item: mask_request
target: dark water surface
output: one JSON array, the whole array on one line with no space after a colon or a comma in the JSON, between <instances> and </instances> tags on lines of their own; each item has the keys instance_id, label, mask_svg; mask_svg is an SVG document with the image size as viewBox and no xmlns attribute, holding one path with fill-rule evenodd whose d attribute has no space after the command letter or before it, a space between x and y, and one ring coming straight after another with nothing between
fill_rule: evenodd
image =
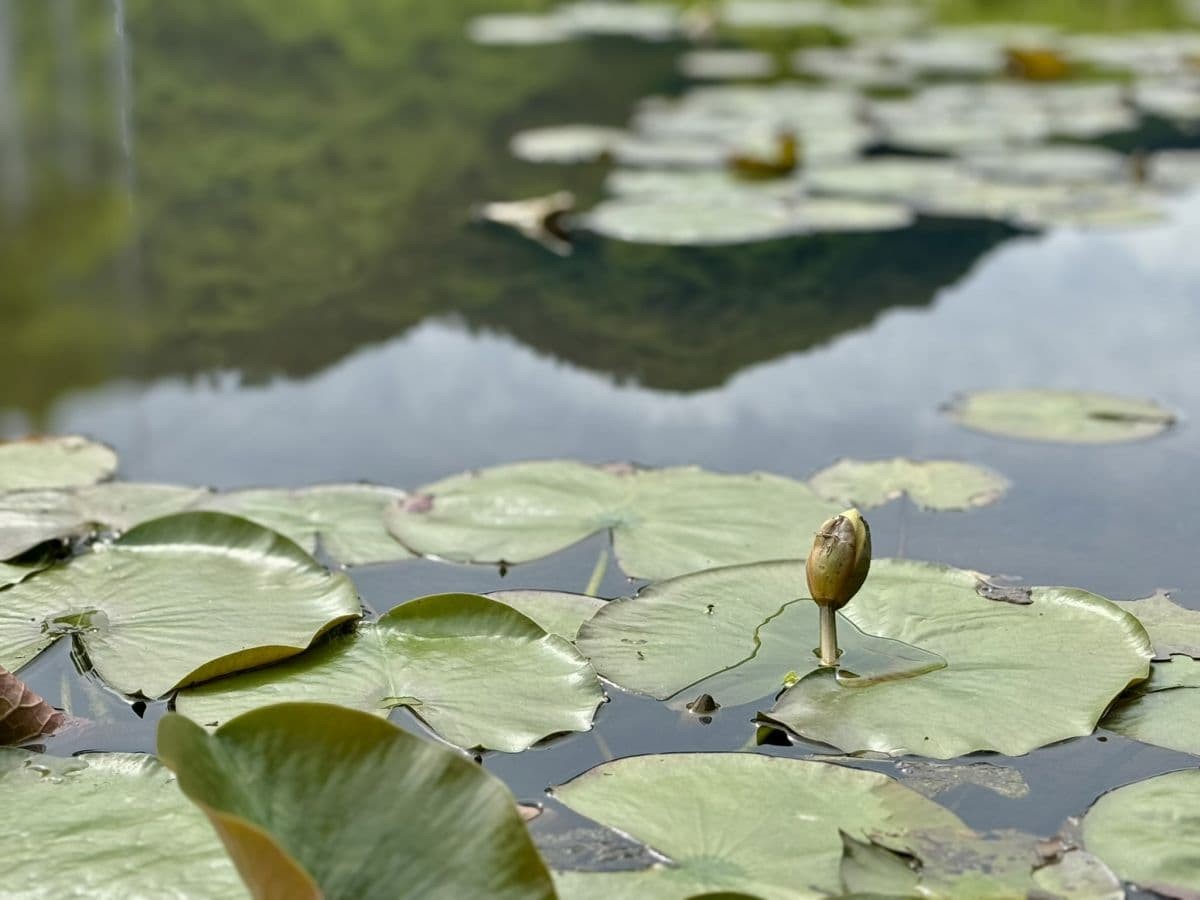
<instances>
[{"instance_id":1,"label":"dark water surface","mask_svg":"<svg viewBox=\"0 0 1200 900\"><path fill-rule=\"evenodd\" d=\"M521 127L581 120L620 125L639 96L681 89L673 48L610 40L523 50L472 48L462 35L463 21L490 3L321 2L0 0L0 299L5 351L0 356L0 434L86 432L120 450L123 478L232 487L365 479L409 488L469 467L549 456L806 476L840 457L956 457L996 468L1014 483L1000 503L972 513L922 513L903 500L870 513L877 556L904 555L1127 599L1169 587L1181 603L1200 608L1197 558L1200 388L1200 194L1175 198L1167 222L1130 231L1023 234L996 223L925 220L899 233L798 239L722 250L668 250L587 240L566 260L512 235L469 223L471 204L568 188L594 198L604 169L533 167L510 159L506 138ZM1151 397L1180 413L1179 425L1154 441L1102 448L1025 444L963 431L938 411L957 391L1008 386L1075 388ZM750 708L720 710L710 726L613 689L595 730L516 756L490 754L484 762L527 800L612 755L690 749L741 749L754 740ZM973 824L1051 832L1105 789L1196 760L1115 737L1078 739L1016 760L1033 792L1017 801L965 786L940 798ZM596 538L557 557L508 572L416 562L352 570L354 581L376 611L429 592L525 587L582 590L602 544ZM44 696L113 717L86 748L62 739L51 750L152 749L156 707L142 717L75 674L61 645L26 671ZM617 597L630 587L611 570L600 593ZM816 747L763 748L764 752L803 754Z\"/></svg>"}]
</instances>

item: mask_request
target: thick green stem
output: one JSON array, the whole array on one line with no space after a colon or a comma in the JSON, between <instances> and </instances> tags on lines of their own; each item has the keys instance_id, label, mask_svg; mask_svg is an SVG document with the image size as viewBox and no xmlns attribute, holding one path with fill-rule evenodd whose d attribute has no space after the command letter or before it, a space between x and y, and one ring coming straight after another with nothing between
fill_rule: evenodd
<instances>
[{"instance_id":1,"label":"thick green stem","mask_svg":"<svg viewBox=\"0 0 1200 900\"><path fill-rule=\"evenodd\" d=\"M820 612L820 637L819 654L822 666L836 666L840 653L837 642L836 623L836 611L830 606L822 604L819 608Z\"/></svg>"}]
</instances>

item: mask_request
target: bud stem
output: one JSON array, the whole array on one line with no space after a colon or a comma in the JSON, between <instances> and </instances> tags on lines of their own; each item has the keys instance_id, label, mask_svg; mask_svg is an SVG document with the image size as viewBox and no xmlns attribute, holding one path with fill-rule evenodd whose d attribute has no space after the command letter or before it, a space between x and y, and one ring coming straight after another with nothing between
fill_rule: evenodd
<instances>
[{"instance_id":1,"label":"bud stem","mask_svg":"<svg viewBox=\"0 0 1200 900\"><path fill-rule=\"evenodd\" d=\"M820 616L820 638L819 655L822 666L836 666L840 655L837 641L836 624L836 610L831 606L822 604L819 608Z\"/></svg>"}]
</instances>

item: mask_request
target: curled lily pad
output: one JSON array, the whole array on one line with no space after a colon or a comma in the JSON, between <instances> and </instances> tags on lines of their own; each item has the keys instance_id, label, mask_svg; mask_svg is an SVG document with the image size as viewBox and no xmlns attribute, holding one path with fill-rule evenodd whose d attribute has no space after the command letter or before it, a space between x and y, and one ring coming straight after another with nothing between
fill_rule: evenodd
<instances>
[{"instance_id":1,"label":"curled lily pad","mask_svg":"<svg viewBox=\"0 0 1200 900\"><path fill-rule=\"evenodd\" d=\"M944 657L947 666L915 677L881 682L858 688L842 686L828 669L815 671L786 692L762 720L848 752L871 751L946 759L983 749L1018 756L1050 743L1091 733L1106 708L1127 686L1148 676L1152 647L1138 620L1105 599L1084 591L1067 588L1032 588L1022 604L990 598L977 573L913 561L877 560L864 586L841 614L866 632L900 641ZM744 594L771 587L758 585L752 567L745 567ZM803 564L796 562L793 577L802 578Z\"/></svg>"},{"instance_id":2,"label":"curled lily pad","mask_svg":"<svg viewBox=\"0 0 1200 900\"><path fill-rule=\"evenodd\" d=\"M617 558L627 575L655 581L720 565L789 556L801 539L839 509L817 497L806 484L769 474L721 475L692 467L641 469L631 466L592 466L567 460L511 464L455 476L422 488L387 513L388 528L406 546L419 554L462 562L515 564L544 557L600 531L611 529Z\"/></svg>"},{"instance_id":3,"label":"curled lily pad","mask_svg":"<svg viewBox=\"0 0 1200 900\"><path fill-rule=\"evenodd\" d=\"M577 0L559 5L556 10L556 16L567 24L573 33L583 36L606 36L631 37L649 41L665 41L677 37L680 32L680 13L676 6L663 3L631 3L608 0Z\"/></svg>"},{"instance_id":4,"label":"curled lily pad","mask_svg":"<svg viewBox=\"0 0 1200 900\"><path fill-rule=\"evenodd\" d=\"M116 453L110 447L79 436L34 438L0 443L0 492L33 488L50 488L71 487L94 484L111 477L116 471L118 462Z\"/></svg>"},{"instance_id":5,"label":"curled lily pad","mask_svg":"<svg viewBox=\"0 0 1200 900\"><path fill-rule=\"evenodd\" d=\"M522 200L485 203L476 210L476 217L480 220L511 228L530 240L534 240L557 255L568 256L573 251L570 236L565 224L565 217L575 206L575 197L570 191L559 191L551 194Z\"/></svg>"},{"instance_id":6,"label":"curled lily pad","mask_svg":"<svg viewBox=\"0 0 1200 900\"><path fill-rule=\"evenodd\" d=\"M306 701L333 703L386 717L393 708L407 707L447 741L468 748L479 747L518 752L557 732L587 731L604 694L591 666L565 638L548 632L504 602L470 594L443 594L423 598L398 606L375 623L363 624L353 634L337 636L295 659L180 692L175 699L178 712L206 725L216 725L249 710L279 702Z\"/></svg>"},{"instance_id":7,"label":"curled lily pad","mask_svg":"<svg viewBox=\"0 0 1200 900\"><path fill-rule=\"evenodd\" d=\"M532 129L515 134L510 142L510 149L516 158L535 163L561 163L565 164L597 161L612 153L621 142L628 138L628 133L620 129L602 126L576 124Z\"/></svg>"},{"instance_id":8,"label":"curled lily pad","mask_svg":"<svg viewBox=\"0 0 1200 900\"><path fill-rule=\"evenodd\" d=\"M159 519L139 525L110 546L103 546L6 590L0 609L0 665L16 670L62 636L74 636L102 680L123 693L158 697L177 687L278 660L300 652L325 631L362 613L353 586L343 574L331 574L292 542L250 521L214 512L190 512Z\"/></svg>"},{"instance_id":9,"label":"curled lily pad","mask_svg":"<svg viewBox=\"0 0 1200 900\"><path fill-rule=\"evenodd\" d=\"M768 78L774 74L776 67L774 58L769 54L761 51L742 49L704 49L687 52L679 61L680 69L685 76L696 79L728 80Z\"/></svg>"},{"instance_id":10,"label":"curled lily pad","mask_svg":"<svg viewBox=\"0 0 1200 900\"><path fill-rule=\"evenodd\" d=\"M937 510L965 509L990 504L1003 495L1008 486L1007 480L993 471L971 464L952 461L918 461L899 458L875 461L842 460L812 476L809 482L817 493L828 499L864 507L880 505L905 494L919 507Z\"/></svg>"},{"instance_id":11,"label":"curled lily pad","mask_svg":"<svg viewBox=\"0 0 1200 900\"><path fill-rule=\"evenodd\" d=\"M283 704L245 714L211 734L180 715L168 715L159 725L158 748L163 761L177 773L180 789L206 813L246 882L259 897L358 897L421 898L484 897L549 900L554 896L549 872L535 849L511 795L499 781L459 753L418 738L362 712L320 704Z\"/></svg>"},{"instance_id":12,"label":"curled lily pad","mask_svg":"<svg viewBox=\"0 0 1200 900\"><path fill-rule=\"evenodd\" d=\"M557 872L556 879L561 897L658 897L685 898L707 892L730 891L762 897L818 897L840 892L841 831L864 840L868 832L884 828L941 828L966 835L971 833L952 813L880 774L814 762L741 753L645 755L608 762L551 791L554 797L572 810L638 840L671 861L642 871L605 873Z\"/></svg>"},{"instance_id":13,"label":"curled lily pad","mask_svg":"<svg viewBox=\"0 0 1200 900\"><path fill-rule=\"evenodd\" d=\"M68 717L55 709L14 675L0 666L0 746L27 743L39 737L52 734L66 724Z\"/></svg>"},{"instance_id":14,"label":"curled lily pad","mask_svg":"<svg viewBox=\"0 0 1200 900\"><path fill-rule=\"evenodd\" d=\"M635 597L608 604L581 629L577 645L590 658L600 674L624 688L662 699L678 696L680 705L701 693L711 694L723 707L743 704L779 693L788 681L796 681L821 665L813 650L818 632L818 608L809 599L793 599L806 589L803 568L789 562L768 562L699 572L651 585ZM855 675L856 688L880 678L906 677L944 665L945 660L912 646L866 634L845 620L840 631L846 679Z\"/></svg>"},{"instance_id":15,"label":"curled lily pad","mask_svg":"<svg viewBox=\"0 0 1200 900\"><path fill-rule=\"evenodd\" d=\"M0 559L11 559L47 542L84 537L98 530L125 531L141 522L179 512L203 500L209 493L206 489L139 483L112 482L74 489L25 490L0 494Z\"/></svg>"},{"instance_id":16,"label":"curled lily pad","mask_svg":"<svg viewBox=\"0 0 1200 900\"><path fill-rule=\"evenodd\" d=\"M252 520L287 537L310 553L316 552L318 543L328 555L344 565L361 565L401 560L412 556L388 532L382 518L389 504L402 501L406 495L398 489L366 484L330 484L295 490L273 489L249 490L219 494L203 504L203 508L225 512Z\"/></svg>"},{"instance_id":17,"label":"curled lily pad","mask_svg":"<svg viewBox=\"0 0 1200 900\"><path fill-rule=\"evenodd\" d=\"M961 397L948 407L948 412L956 421L972 429L995 435L1038 441L1089 444L1115 443L1143 439L1159 434L1174 423L1176 416L1152 402L1097 393L1044 390L995 390L975 392Z\"/></svg>"},{"instance_id":18,"label":"curled lily pad","mask_svg":"<svg viewBox=\"0 0 1200 900\"><path fill-rule=\"evenodd\" d=\"M1120 788L1104 795L1094 804L1082 821L1083 837L1087 849L1113 868L1120 877L1141 887L1168 896L1193 896L1200 889L1200 770L1187 770L1163 775Z\"/></svg>"},{"instance_id":19,"label":"curled lily pad","mask_svg":"<svg viewBox=\"0 0 1200 900\"><path fill-rule=\"evenodd\" d=\"M94 753L66 760L13 749L0 749L0 788L5 800L0 830L5 849L4 895L23 898L57 898L80 896L110 900L171 895L225 900L250 897L206 817L181 794L171 773L151 756L128 753Z\"/></svg>"}]
</instances>

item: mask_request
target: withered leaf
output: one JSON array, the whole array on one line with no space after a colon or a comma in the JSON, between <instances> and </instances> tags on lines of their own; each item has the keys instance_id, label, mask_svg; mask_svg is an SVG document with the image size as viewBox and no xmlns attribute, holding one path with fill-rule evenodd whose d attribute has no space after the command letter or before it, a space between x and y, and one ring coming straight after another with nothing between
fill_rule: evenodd
<instances>
[{"instance_id":1,"label":"withered leaf","mask_svg":"<svg viewBox=\"0 0 1200 900\"><path fill-rule=\"evenodd\" d=\"M29 742L39 737L52 734L66 724L68 717L63 713L56 710L15 675L0 666L0 745L17 745Z\"/></svg>"}]
</instances>

